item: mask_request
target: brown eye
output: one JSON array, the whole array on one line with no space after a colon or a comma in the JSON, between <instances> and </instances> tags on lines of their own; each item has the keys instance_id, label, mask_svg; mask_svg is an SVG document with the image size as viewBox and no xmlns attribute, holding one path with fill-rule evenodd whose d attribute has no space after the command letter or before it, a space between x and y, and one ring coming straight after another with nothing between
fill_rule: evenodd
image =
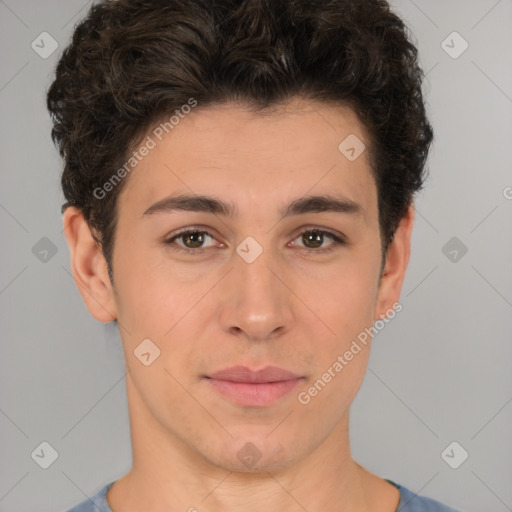
<instances>
[{"instance_id":1,"label":"brown eye","mask_svg":"<svg viewBox=\"0 0 512 512\"><path fill-rule=\"evenodd\" d=\"M176 234L169 239L165 241L165 245L177 245L176 250L182 250L188 253L199 253L212 246L203 247L207 238L214 240L214 237L210 235L207 231L196 229L189 229ZM177 243L177 241L181 241L181 243Z\"/></svg>"},{"instance_id":2,"label":"brown eye","mask_svg":"<svg viewBox=\"0 0 512 512\"><path fill-rule=\"evenodd\" d=\"M317 252L326 252L332 250L338 246L343 244L346 242L340 237L327 231L318 229L310 229L303 232L293 241L294 246L296 246L295 241L300 240L303 245L298 245L298 247L302 247ZM335 241L326 247L322 247L325 241L325 237Z\"/></svg>"},{"instance_id":3,"label":"brown eye","mask_svg":"<svg viewBox=\"0 0 512 512\"><path fill-rule=\"evenodd\" d=\"M204 233L206 232L190 232L180 235L178 238L182 240L187 248L200 248L203 243L205 238Z\"/></svg>"},{"instance_id":4,"label":"brown eye","mask_svg":"<svg viewBox=\"0 0 512 512\"><path fill-rule=\"evenodd\" d=\"M317 231L310 231L302 234L302 239L305 244L308 248L320 248L324 241L324 233Z\"/></svg>"}]
</instances>

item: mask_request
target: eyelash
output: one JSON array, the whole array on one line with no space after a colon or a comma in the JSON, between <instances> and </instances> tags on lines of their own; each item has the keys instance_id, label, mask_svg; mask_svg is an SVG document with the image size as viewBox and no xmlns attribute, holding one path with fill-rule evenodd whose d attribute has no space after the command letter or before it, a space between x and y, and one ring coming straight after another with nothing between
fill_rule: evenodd
<instances>
[{"instance_id":1,"label":"eyelash","mask_svg":"<svg viewBox=\"0 0 512 512\"><path fill-rule=\"evenodd\" d=\"M346 241L341 237L330 231L315 227L308 227L308 228L299 233L294 239L304 234L313 232L322 234L323 235L327 235L335 241L332 244L326 248L320 249L315 249L305 248L306 251L314 253L326 254L331 252L343 245L346 245ZM170 246L175 242L175 240L188 234L198 234L196 233L206 234L212 238L215 238L207 231L198 227L191 227L193 228L188 228L175 234L170 238L164 240L164 244ZM200 248L194 249L179 247L171 247L173 250L187 254L198 255L212 248Z\"/></svg>"}]
</instances>

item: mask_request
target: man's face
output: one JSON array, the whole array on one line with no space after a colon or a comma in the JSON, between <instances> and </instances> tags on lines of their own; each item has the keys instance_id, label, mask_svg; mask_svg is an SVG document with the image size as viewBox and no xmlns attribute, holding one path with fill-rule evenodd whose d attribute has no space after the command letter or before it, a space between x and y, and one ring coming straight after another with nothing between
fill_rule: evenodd
<instances>
[{"instance_id":1,"label":"man's face","mask_svg":"<svg viewBox=\"0 0 512 512\"><path fill-rule=\"evenodd\" d=\"M379 274L381 259L376 186L370 170L367 150L352 162L337 146L352 134L368 145L367 137L354 114L347 108L293 103L286 110L262 116L231 104L194 110L161 140L149 133L156 143L132 172L118 200L118 221L113 260L114 285L113 296L126 359L132 435L161 440L165 438L193 457L234 471L283 468L308 456L347 422L348 408L361 384L367 363L369 343L341 366L335 364L351 347L354 340L389 308L398 297L380 297ZM174 210L162 206L162 199L182 195L207 196L236 206L233 216L205 211ZM291 202L311 196L326 196L359 204L359 210L295 213L282 217L282 212ZM217 372L239 365L255 371L273 365L300 377L283 384L284 377L267 378L267 383L233 384L239 374L217 379L210 378ZM168 241L186 228L196 232ZM346 241L338 244L331 234Z\"/></svg>"}]
</instances>

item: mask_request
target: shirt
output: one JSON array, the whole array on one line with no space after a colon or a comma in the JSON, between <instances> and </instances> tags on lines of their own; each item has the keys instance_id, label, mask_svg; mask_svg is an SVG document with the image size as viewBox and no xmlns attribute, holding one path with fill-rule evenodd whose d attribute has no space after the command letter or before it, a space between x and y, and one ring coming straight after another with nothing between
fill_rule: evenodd
<instances>
[{"instance_id":1,"label":"shirt","mask_svg":"<svg viewBox=\"0 0 512 512\"><path fill-rule=\"evenodd\" d=\"M431 498L420 496L404 487L390 480L386 479L390 483L399 489L400 493L400 500L397 508L395 512L460 512L439 502ZM108 490L115 482L111 482L105 486L95 495L92 498L85 500L66 512L112 512L106 499L106 494Z\"/></svg>"}]
</instances>

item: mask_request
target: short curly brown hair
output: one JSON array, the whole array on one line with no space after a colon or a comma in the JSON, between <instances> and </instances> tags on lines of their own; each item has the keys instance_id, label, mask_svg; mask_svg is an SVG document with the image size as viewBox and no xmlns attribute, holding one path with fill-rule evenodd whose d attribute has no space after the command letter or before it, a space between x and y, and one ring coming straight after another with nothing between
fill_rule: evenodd
<instances>
[{"instance_id":1,"label":"short curly brown hair","mask_svg":"<svg viewBox=\"0 0 512 512\"><path fill-rule=\"evenodd\" d=\"M72 205L81 210L102 248L112 278L112 256L117 218L116 201L126 179L100 200L94 194L123 164L151 127L194 98L201 107L231 101L242 102L258 111L277 106L296 96L311 100L340 103L351 107L370 135L371 165L377 188L379 218L383 259L400 220L405 214L415 192L422 188L426 177L425 165L433 132L426 115L421 87L424 75L418 64L417 49L409 39L407 27L384 0L114 0L92 5L87 15L75 28L72 41L58 62L55 79L48 90L47 105L53 121L52 138L65 162L62 177L62 186L66 201L62 208Z\"/></svg>"}]
</instances>

